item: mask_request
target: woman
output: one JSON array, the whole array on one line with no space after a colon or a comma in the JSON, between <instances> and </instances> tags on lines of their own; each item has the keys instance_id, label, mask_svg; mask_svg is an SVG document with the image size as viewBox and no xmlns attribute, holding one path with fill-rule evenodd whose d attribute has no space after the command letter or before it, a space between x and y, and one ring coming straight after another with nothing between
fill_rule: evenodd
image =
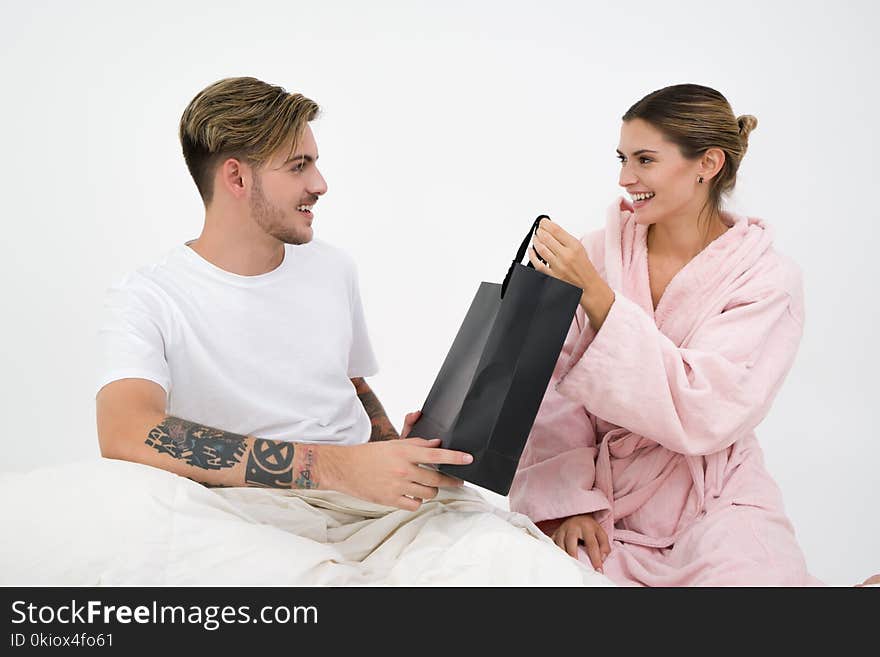
<instances>
[{"instance_id":1,"label":"woman","mask_svg":"<svg viewBox=\"0 0 880 657\"><path fill-rule=\"evenodd\" d=\"M535 236L530 259L538 270L583 288L582 299L521 460L510 494L510 509L526 514L571 555L585 560L622 585L819 585L809 574L778 488L767 471L753 430L767 413L795 357L801 337L804 315L801 276L797 266L774 249L770 230L762 221L723 211L721 197L732 190L756 120L752 115L735 117L726 99L714 89L690 84L664 88L643 98L624 115L618 153L622 165L619 183L630 196L611 207L606 227L578 241L551 221L543 221Z\"/></svg>"}]
</instances>

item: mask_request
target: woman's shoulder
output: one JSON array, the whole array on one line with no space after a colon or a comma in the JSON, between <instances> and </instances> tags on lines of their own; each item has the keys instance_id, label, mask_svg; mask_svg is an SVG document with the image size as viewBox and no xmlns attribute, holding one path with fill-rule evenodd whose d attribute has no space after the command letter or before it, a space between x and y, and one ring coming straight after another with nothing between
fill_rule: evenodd
<instances>
[{"instance_id":1,"label":"woman's shoulder","mask_svg":"<svg viewBox=\"0 0 880 657\"><path fill-rule=\"evenodd\" d=\"M803 278L802 271L796 260L779 250L775 242L774 233L764 220L756 217L746 217L738 216L745 229L742 239L748 250L750 240L755 244L755 248L759 255L755 260L751 268L755 274L752 278L765 284L777 290L784 291L793 296L802 296ZM759 235L756 239L751 240L753 234Z\"/></svg>"},{"instance_id":2,"label":"woman's shoulder","mask_svg":"<svg viewBox=\"0 0 880 657\"><path fill-rule=\"evenodd\" d=\"M742 222L741 243L729 245L734 249L733 257L744 256L748 264L745 269L737 278L734 295L735 301L744 302L771 299L786 306L794 317L803 322L804 306L803 274L801 268L793 258L779 250L774 243L772 231L763 220L753 217L738 217ZM748 252L754 247L755 257L750 256ZM740 253L735 252L740 247Z\"/></svg>"},{"instance_id":3,"label":"woman's shoulder","mask_svg":"<svg viewBox=\"0 0 880 657\"><path fill-rule=\"evenodd\" d=\"M762 273L779 287L793 293L799 293L803 285L803 274L801 268L794 259L771 246L763 255L758 264L762 269Z\"/></svg>"},{"instance_id":4,"label":"woman's shoulder","mask_svg":"<svg viewBox=\"0 0 880 657\"><path fill-rule=\"evenodd\" d=\"M799 265L790 257L771 246L762 256L756 264L755 269L754 284L765 290L766 294L780 297L785 300L787 305L793 316L802 322L804 315L804 301L803 274Z\"/></svg>"}]
</instances>

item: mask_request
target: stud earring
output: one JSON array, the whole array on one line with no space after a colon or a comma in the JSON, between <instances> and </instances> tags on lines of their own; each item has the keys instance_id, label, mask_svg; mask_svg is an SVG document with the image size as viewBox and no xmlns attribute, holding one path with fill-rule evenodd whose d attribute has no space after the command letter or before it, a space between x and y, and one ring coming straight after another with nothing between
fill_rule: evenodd
<instances>
[{"instance_id":1,"label":"stud earring","mask_svg":"<svg viewBox=\"0 0 880 657\"><path fill-rule=\"evenodd\" d=\"M703 177L701 175L698 180L698 181L701 185L704 181Z\"/></svg>"}]
</instances>

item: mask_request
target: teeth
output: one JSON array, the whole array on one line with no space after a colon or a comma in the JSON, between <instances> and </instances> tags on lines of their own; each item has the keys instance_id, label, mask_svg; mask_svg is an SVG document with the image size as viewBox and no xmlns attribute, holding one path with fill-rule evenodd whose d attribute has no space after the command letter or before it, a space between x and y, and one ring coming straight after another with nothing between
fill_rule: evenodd
<instances>
[{"instance_id":1,"label":"teeth","mask_svg":"<svg viewBox=\"0 0 880 657\"><path fill-rule=\"evenodd\" d=\"M313 206L307 205L302 205L297 207L297 210L302 211L310 211L312 207Z\"/></svg>"},{"instance_id":2,"label":"teeth","mask_svg":"<svg viewBox=\"0 0 880 657\"><path fill-rule=\"evenodd\" d=\"M652 191L647 193L637 193L631 195L634 201L639 201L649 199L654 197L655 195Z\"/></svg>"}]
</instances>

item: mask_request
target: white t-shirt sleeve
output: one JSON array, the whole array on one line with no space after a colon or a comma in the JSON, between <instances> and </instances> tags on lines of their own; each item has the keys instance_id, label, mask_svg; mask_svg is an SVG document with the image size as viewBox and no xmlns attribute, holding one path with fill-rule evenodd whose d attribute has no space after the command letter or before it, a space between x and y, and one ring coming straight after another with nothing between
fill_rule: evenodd
<instances>
[{"instance_id":1,"label":"white t-shirt sleeve","mask_svg":"<svg viewBox=\"0 0 880 657\"><path fill-rule=\"evenodd\" d=\"M109 288L105 296L104 319L98 334L99 368L96 392L109 383L123 378L141 378L155 382L168 393L171 387L170 373L165 354L165 341L162 328L167 322L159 301L138 278L137 274L127 276L120 284Z\"/></svg>"},{"instance_id":2,"label":"white t-shirt sleeve","mask_svg":"<svg viewBox=\"0 0 880 657\"><path fill-rule=\"evenodd\" d=\"M361 378L375 375L378 371L378 366L369 337L359 289L358 278L356 268L352 264L349 269L350 275L349 281L351 296L352 322L352 341L348 364L348 378Z\"/></svg>"}]
</instances>

